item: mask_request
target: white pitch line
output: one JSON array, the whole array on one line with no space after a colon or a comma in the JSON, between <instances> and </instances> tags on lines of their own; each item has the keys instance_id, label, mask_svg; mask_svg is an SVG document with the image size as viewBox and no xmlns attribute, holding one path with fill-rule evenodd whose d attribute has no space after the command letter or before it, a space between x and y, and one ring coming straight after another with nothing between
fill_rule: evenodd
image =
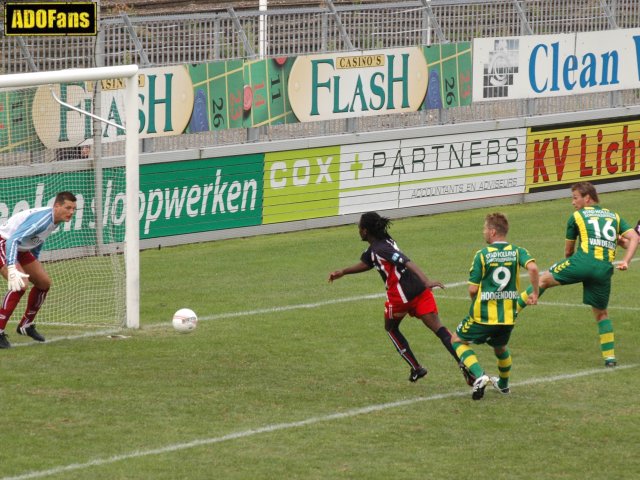
<instances>
[{"instance_id":1,"label":"white pitch line","mask_svg":"<svg viewBox=\"0 0 640 480\"><path fill-rule=\"evenodd\" d=\"M223 319L260 314L265 314L302 309L311 309L324 306L364 300L385 298L387 296L383 293L377 294L370 294L351 297L340 298L312 303L289 305L278 307L271 307L246 311L240 312L230 312L200 317L200 320L214 320ZM453 288L469 284L466 281L464 282L457 282L445 285L445 288Z\"/></svg>"},{"instance_id":2,"label":"white pitch line","mask_svg":"<svg viewBox=\"0 0 640 480\"><path fill-rule=\"evenodd\" d=\"M538 304L532 308L534 308L537 306L551 306L555 307L559 306L566 307L589 307L588 305L580 303L573 303L551 302L538 302ZM441 299L461 301L470 301L470 297L457 296L439 295L435 298L438 300ZM606 308L609 310L619 310L640 311L640 307L630 307L622 306L610 305Z\"/></svg>"},{"instance_id":3,"label":"white pitch line","mask_svg":"<svg viewBox=\"0 0 640 480\"><path fill-rule=\"evenodd\" d=\"M212 315L205 315L200 317L199 320L206 321L275 313L303 309L311 309L329 305L373 299L386 298L383 292L378 294L369 294L351 297L340 298L311 303L290 305L235 312L230 312ZM47 340L46 344L69 340L75 340L101 336L105 336L122 333L123 329L112 329L54 338ZM571 307L582 306L582 304L554 303L548 302L540 302L541 305L550 305ZM468 285L467 281L445 284L445 288L454 288ZM469 297L450 297L445 294L439 294L436 298L450 299L455 300L469 300ZM610 306L609 309L615 309L636 311L640 309L633 307L622 307ZM165 323L154 324L143 329L167 328ZM28 342L13 345L22 347L39 345L39 343ZM633 258L632 263L640 259ZM525 277L527 273L520 276Z\"/></svg>"},{"instance_id":4,"label":"white pitch line","mask_svg":"<svg viewBox=\"0 0 640 480\"><path fill-rule=\"evenodd\" d=\"M37 342L17 343L13 343L11 347L22 347L37 346L60 342L66 340L76 340L89 338L99 336L107 336L111 335L122 334L123 329L119 328L117 329L113 328L115 329L96 331L88 332L80 334L49 338L43 343Z\"/></svg>"},{"instance_id":5,"label":"white pitch line","mask_svg":"<svg viewBox=\"0 0 640 480\"><path fill-rule=\"evenodd\" d=\"M230 312L200 317L200 320L214 320L261 314L267 314L302 309L311 309L324 306L356 301L372 299L384 298L385 294L370 294L358 296L334 299L312 303L288 305L277 307L270 307L246 311Z\"/></svg>"},{"instance_id":6,"label":"white pitch line","mask_svg":"<svg viewBox=\"0 0 640 480\"><path fill-rule=\"evenodd\" d=\"M383 292L379 294L371 294L334 299L319 302L304 304L290 305L278 307L271 307L240 312L231 312L199 317L200 320L215 320L263 314L267 314L302 309L310 309L324 306L357 301L382 298L386 296ZM468 285L468 281L445 284L445 289L450 288L454 288ZM575 307L583 304L567 304L542 302L543 305L547 304L551 305ZM638 310L633 307L617 307L609 306L610 309L616 308L619 309ZM446 294L436 295L436 300L438 297L456 299L462 299L459 297L447 297ZM630 261L634 262L640 260L637 256ZM529 273L521 273L521 277L527 277ZM463 299L470 300L469 296ZM614 262L615 265L620 262Z\"/></svg>"},{"instance_id":7,"label":"white pitch line","mask_svg":"<svg viewBox=\"0 0 640 480\"><path fill-rule=\"evenodd\" d=\"M44 477L61 473L86 469L115 463L126 460L168 453L250 437L265 433L269 433L303 427L357 416L399 407L409 406L418 403L460 397L468 395L469 389L462 391L457 391L409 399L352 409L342 412L313 417L299 421L274 424L231 433L223 436L200 439L153 449L132 452L104 458L100 458L83 463L77 463L56 467L50 469L30 472L10 477L4 477L0 480L24 480ZM570 374L564 374L546 377L540 377L511 383L511 386L522 386L549 383L600 374L609 374L619 370L634 368L640 366L640 364L632 364L624 366L620 366L615 369L592 369Z\"/></svg>"},{"instance_id":8,"label":"white pitch line","mask_svg":"<svg viewBox=\"0 0 640 480\"><path fill-rule=\"evenodd\" d=\"M374 299L386 298L384 293L380 293L333 299L312 303L288 305L276 307L270 307L244 311L230 312L212 315L204 315L198 319L202 321L217 320L257 315L304 309L311 309L330 305ZM121 329L111 329L53 338L46 340L46 344L58 342L66 340L75 340L101 336L107 336L121 333L127 330ZM469 297L448 296L445 294L436 294L436 299L440 298L445 299L470 301ZM540 302L540 305L547 305L571 307L583 306L583 304L557 303L549 302ZM454 288L468 285L468 281L445 284L445 288ZM640 310L640 308L634 307L612 306L608 309L614 309L636 311ZM30 342L14 344L17 347L22 347L40 345L39 343ZM166 323L161 323L142 328L147 329L166 328Z\"/></svg>"}]
</instances>

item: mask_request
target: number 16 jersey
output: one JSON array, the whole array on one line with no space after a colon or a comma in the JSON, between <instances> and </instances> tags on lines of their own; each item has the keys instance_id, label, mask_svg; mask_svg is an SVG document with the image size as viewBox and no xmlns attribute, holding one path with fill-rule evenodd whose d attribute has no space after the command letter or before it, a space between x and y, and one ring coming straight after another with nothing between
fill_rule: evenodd
<instances>
[{"instance_id":1,"label":"number 16 jersey","mask_svg":"<svg viewBox=\"0 0 640 480\"><path fill-rule=\"evenodd\" d=\"M618 236L622 235L634 228L616 213L608 209L594 205L580 209L572 214L567 223L566 240L578 241L576 252L584 254L591 258L610 262L614 262Z\"/></svg>"}]
</instances>

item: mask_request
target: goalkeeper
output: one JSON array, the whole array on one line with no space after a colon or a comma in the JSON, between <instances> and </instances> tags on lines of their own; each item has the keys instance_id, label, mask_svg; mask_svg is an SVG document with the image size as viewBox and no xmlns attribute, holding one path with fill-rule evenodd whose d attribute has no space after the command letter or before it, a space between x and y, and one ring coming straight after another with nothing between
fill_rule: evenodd
<instances>
[{"instance_id":1,"label":"goalkeeper","mask_svg":"<svg viewBox=\"0 0 640 480\"><path fill-rule=\"evenodd\" d=\"M12 314L26 290L28 280L33 284L29 294L26 309L17 327L17 334L26 335L39 342L44 342L45 338L36 330L34 319L45 299L51 285L51 280L38 258L44 242L60 223L70 221L76 209L76 197L70 192L60 192L56 196L52 207L43 207L26 210L13 215L0 228L0 272L8 282L8 290L0 306L0 348L10 348L5 329Z\"/></svg>"}]
</instances>

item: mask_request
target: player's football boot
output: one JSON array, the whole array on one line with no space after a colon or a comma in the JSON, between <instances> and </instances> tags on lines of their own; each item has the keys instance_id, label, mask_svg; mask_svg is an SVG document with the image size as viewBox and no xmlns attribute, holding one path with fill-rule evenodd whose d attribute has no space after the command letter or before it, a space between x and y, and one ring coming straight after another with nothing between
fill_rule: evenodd
<instances>
[{"instance_id":1,"label":"player's football boot","mask_svg":"<svg viewBox=\"0 0 640 480\"><path fill-rule=\"evenodd\" d=\"M510 393L510 389L508 386L504 387L500 387L499 382L499 378L495 376L490 378L490 380L493 386L500 394L505 395L509 394Z\"/></svg>"},{"instance_id":2,"label":"player's football boot","mask_svg":"<svg viewBox=\"0 0 640 480\"><path fill-rule=\"evenodd\" d=\"M615 357L607 357L605 360L605 367L607 367L612 368L617 366L617 362Z\"/></svg>"},{"instance_id":3,"label":"player's football boot","mask_svg":"<svg viewBox=\"0 0 640 480\"><path fill-rule=\"evenodd\" d=\"M427 375L427 369L423 367L419 367L418 369L412 369L411 372L409 379L410 382L415 382L421 378Z\"/></svg>"},{"instance_id":4,"label":"player's football boot","mask_svg":"<svg viewBox=\"0 0 640 480\"><path fill-rule=\"evenodd\" d=\"M476 377L471 372L464 364L462 361L459 363L459 367L467 384L472 387L475 381L476 381Z\"/></svg>"},{"instance_id":5,"label":"player's football boot","mask_svg":"<svg viewBox=\"0 0 640 480\"><path fill-rule=\"evenodd\" d=\"M45 338L36 330L35 323L25 327L17 327L17 333L21 335L26 335L30 337L34 340L40 342L44 342Z\"/></svg>"},{"instance_id":6,"label":"player's football boot","mask_svg":"<svg viewBox=\"0 0 640 480\"><path fill-rule=\"evenodd\" d=\"M0 332L0 348L4 349L12 347L11 346L11 345L6 334L7 333L2 332L1 334Z\"/></svg>"},{"instance_id":7,"label":"player's football boot","mask_svg":"<svg viewBox=\"0 0 640 480\"><path fill-rule=\"evenodd\" d=\"M473 385L472 394L472 400L479 400L483 398L486 386L490 382L490 378L485 374L478 378L476 380Z\"/></svg>"}]
</instances>

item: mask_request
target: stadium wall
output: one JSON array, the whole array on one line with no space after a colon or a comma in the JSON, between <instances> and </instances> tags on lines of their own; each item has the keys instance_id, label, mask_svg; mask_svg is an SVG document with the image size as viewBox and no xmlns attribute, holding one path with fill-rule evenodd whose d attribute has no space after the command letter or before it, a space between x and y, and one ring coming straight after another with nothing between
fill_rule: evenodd
<instances>
[{"instance_id":1,"label":"stadium wall","mask_svg":"<svg viewBox=\"0 0 640 480\"><path fill-rule=\"evenodd\" d=\"M139 205L141 249L356 223L362 211L378 210L393 218L406 217L567 197L570 184L583 180L595 182L601 192L640 188L640 107L629 107L536 117L312 138L141 155ZM0 187L20 176L22 197L13 206L0 202L0 219L8 217L14 210L47 205L43 196L48 174L75 176L92 170L91 160L72 160L64 162L0 169ZM124 218L125 188L122 175L106 173L103 187L104 224L111 224L116 236L124 239ZM86 192L77 190L83 202L72 222L64 226L67 235L96 226L90 209L95 201L89 181ZM124 157L109 158L110 169L124 169ZM55 252L55 259L78 256L72 248ZM54 258L45 250L42 259ZM121 245L111 245L117 252Z\"/></svg>"},{"instance_id":2,"label":"stadium wall","mask_svg":"<svg viewBox=\"0 0 640 480\"><path fill-rule=\"evenodd\" d=\"M498 206L567 197L569 186L577 181L592 181L603 192L640 188L640 106L605 110L496 121L262 143L232 147L207 148L163 154L143 155L141 169L141 248L148 248L355 223L362 212L377 209L394 218L433 214L490 206Z\"/></svg>"}]
</instances>

